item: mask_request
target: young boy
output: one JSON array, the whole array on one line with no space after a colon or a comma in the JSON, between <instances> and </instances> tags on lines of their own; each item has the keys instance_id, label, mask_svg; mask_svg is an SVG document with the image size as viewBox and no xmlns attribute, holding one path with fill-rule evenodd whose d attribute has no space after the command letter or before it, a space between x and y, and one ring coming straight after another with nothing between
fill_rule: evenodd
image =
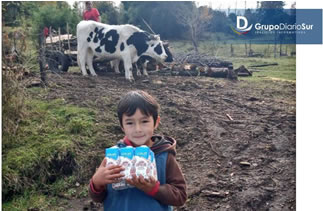
<instances>
[{"instance_id":1,"label":"young boy","mask_svg":"<svg viewBox=\"0 0 323 211\"><path fill-rule=\"evenodd\" d=\"M137 178L134 174L132 179L127 179L126 182L135 187L122 190L114 190L111 185L119 180L123 175L122 173L123 167L119 166L112 166L106 167L106 159L103 160L90 182L89 192L91 197L95 202L104 202L104 210L121 211L132 210L130 211L140 210L145 211L150 210L154 211L165 210L172 210L172 206L182 206L185 202L187 198L186 185L182 172L175 158L176 153L175 149L176 141L172 138L154 135L153 134L160 121L159 110L159 106L156 100L146 92L140 91L130 91L121 99L118 105L118 116L121 127L125 134L125 138L117 143L118 147L147 145L154 152L156 161L158 176L158 182L152 177L146 180L141 176Z\"/></svg>"}]
</instances>

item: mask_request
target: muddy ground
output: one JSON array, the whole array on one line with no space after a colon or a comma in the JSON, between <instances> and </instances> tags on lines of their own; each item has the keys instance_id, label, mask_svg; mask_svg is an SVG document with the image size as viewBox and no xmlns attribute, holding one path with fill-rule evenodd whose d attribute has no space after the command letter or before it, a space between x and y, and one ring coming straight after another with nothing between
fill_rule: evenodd
<instances>
[{"instance_id":1,"label":"muddy ground","mask_svg":"<svg viewBox=\"0 0 323 211\"><path fill-rule=\"evenodd\" d=\"M84 77L77 73L67 73L63 74L51 74L47 75L49 83L47 99L63 98L69 103L84 107L90 107L98 111L98 123L108 124L107 116L108 110L115 109L115 105L121 95L130 90L137 89L145 90L157 98L161 106L161 124L157 132L166 135L174 137L177 141L177 159L181 166L187 182L188 192L188 200L185 205L174 210L258 210L295 210L296 202L296 99L295 83L269 80L259 83L244 81L232 81L225 79L218 79L203 77L182 77L151 75L147 78L137 78L136 82L132 84L127 82L123 76L118 76L113 73L102 73L97 77ZM91 203L89 198L71 200L67 210L103 210L96 204ZM115 127L108 126L106 131L101 131L103 140L111 137L113 132L121 134L115 117ZM94 153L102 153L103 143Z\"/></svg>"}]
</instances>

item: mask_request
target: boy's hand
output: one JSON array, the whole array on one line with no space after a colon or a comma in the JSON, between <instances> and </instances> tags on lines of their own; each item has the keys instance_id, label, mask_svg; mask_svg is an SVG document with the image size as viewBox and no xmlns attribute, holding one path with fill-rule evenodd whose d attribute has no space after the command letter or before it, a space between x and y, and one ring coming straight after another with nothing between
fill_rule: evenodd
<instances>
[{"instance_id":1,"label":"boy's hand","mask_svg":"<svg viewBox=\"0 0 323 211\"><path fill-rule=\"evenodd\" d=\"M119 173L125 169L121 166L117 165L113 165L106 167L106 162L107 162L106 158L104 158L96 172L92 178L92 181L95 189L99 191L99 190L103 190L107 184L111 184L117 182L118 180L119 179L125 175L121 173Z\"/></svg>"},{"instance_id":2,"label":"boy's hand","mask_svg":"<svg viewBox=\"0 0 323 211\"><path fill-rule=\"evenodd\" d=\"M141 190L147 193L151 191L155 186L157 182L153 177L151 177L148 179L144 179L144 178L141 174L138 178L136 175L132 175L132 179L126 179L126 182L131 185L132 185Z\"/></svg>"}]
</instances>

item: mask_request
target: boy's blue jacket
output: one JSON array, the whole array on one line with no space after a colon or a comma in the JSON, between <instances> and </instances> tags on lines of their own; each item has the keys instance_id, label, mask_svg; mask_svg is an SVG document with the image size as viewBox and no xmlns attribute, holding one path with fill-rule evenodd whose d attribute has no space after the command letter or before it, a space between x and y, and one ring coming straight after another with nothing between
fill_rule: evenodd
<instances>
[{"instance_id":1,"label":"boy's blue jacket","mask_svg":"<svg viewBox=\"0 0 323 211\"><path fill-rule=\"evenodd\" d=\"M187 198L186 189L186 184L183 176L175 158L176 152L175 150L176 142L173 138L158 136L153 136L152 139L154 143L151 149L155 154L156 163L157 167L158 179L160 183L159 189L155 195L151 196L144 192L136 188L130 188L122 190L114 190L111 185L107 185L107 189L100 192L96 192L91 184L92 180L91 179L89 192L92 199L97 202L103 202L105 211L111 210L134 211L141 211L151 210L156 211L161 210L172 210L172 206L180 206L184 204ZM125 147L128 143L122 140L116 144L120 147Z\"/></svg>"}]
</instances>

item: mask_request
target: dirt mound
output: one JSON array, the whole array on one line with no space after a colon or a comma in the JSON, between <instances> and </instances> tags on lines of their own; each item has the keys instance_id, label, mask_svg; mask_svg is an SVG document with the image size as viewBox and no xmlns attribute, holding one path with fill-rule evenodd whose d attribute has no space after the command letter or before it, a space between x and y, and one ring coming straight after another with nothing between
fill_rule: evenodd
<instances>
[{"instance_id":1,"label":"dirt mound","mask_svg":"<svg viewBox=\"0 0 323 211\"><path fill-rule=\"evenodd\" d=\"M79 74L66 73L61 75L54 74L48 75L50 87L48 94L48 99L63 98L69 103L84 107L90 107L99 111L97 122L106 122L106 112L110 109L115 109L114 104L119 100L121 95L130 90L137 89L146 90L157 98L161 106L161 123L157 132L173 137L178 141L177 152L177 158L180 163L187 182L189 198L186 204L176 210L295 210L296 174L296 133L295 84L281 81L265 81L258 83L243 81L234 82L229 80L200 77L161 76L153 75L148 78L139 78L132 84L126 81L123 76L117 76L113 73L108 73L95 77L84 77ZM91 207L88 200L84 200L84 207ZM117 131L117 127L109 129Z\"/></svg>"}]
</instances>

